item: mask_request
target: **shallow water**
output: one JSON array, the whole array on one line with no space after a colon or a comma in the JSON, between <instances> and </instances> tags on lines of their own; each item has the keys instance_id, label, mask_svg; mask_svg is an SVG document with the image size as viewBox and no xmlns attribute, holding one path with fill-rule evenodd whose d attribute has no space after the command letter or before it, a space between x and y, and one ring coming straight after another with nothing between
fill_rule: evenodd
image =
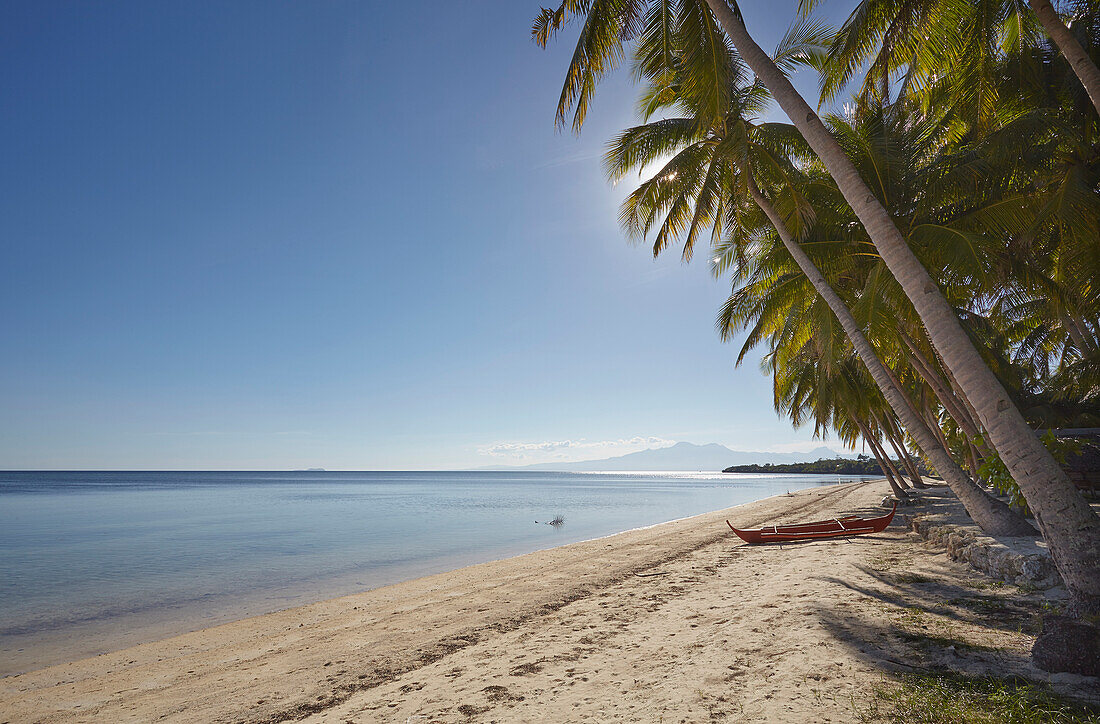
<instances>
[{"instance_id":1,"label":"shallow water","mask_svg":"<svg viewBox=\"0 0 1100 724\"><path fill-rule=\"evenodd\" d=\"M796 489L838 482L837 476L670 473L428 472L202 472L0 472L0 676L250 615L324 599L462 566L606 535L744 503ZM535 523L558 515L566 522L558 528Z\"/></svg>"}]
</instances>

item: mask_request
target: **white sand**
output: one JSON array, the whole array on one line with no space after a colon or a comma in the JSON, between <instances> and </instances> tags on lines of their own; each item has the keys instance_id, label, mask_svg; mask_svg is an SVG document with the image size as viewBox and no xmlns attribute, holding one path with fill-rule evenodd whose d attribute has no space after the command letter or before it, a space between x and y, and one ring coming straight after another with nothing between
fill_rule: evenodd
<instances>
[{"instance_id":1,"label":"white sand","mask_svg":"<svg viewBox=\"0 0 1100 724\"><path fill-rule=\"evenodd\" d=\"M1029 613L1015 604L1020 595L1010 587L989 589L985 580L923 544L897 522L882 535L777 547L746 547L725 527L725 517L742 527L854 514L877 515L885 483L857 483L811 489L689 519L468 568L225 625L0 680L0 722L268 722L304 719L311 722L734 721L853 721L875 685L910 667L941 664L962 670L1043 677L1027 662ZM1005 603L992 618L965 601L992 595ZM1058 685L1080 695L1087 684L1060 681Z\"/></svg>"}]
</instances>

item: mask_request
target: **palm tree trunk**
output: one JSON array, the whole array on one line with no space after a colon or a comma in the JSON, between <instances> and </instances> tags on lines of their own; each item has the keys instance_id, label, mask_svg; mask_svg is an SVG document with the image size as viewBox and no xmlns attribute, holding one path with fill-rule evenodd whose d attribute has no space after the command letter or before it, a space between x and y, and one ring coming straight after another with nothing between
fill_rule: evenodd
<instances>
[{"instance_id":1,"label":"palm tree trunk","mask_svg":"<svg viewBox=\"0 0 1100 724\"><path fill-rule=\"evenodd\" d=\"M1029 0L1030 5L1047 33L1062 53L1086 90L1098 114L1100 114L1100 71L1069 28L1068 29L1049 0Z\"/></svg>"},{"instance_id":2,"label":"palm tree trunk","mask_svg":"<svg viewBox=\"0 0 1100 724\"><path fill-rule=\"evenodd\" d=\"M942 449L950 456L952 455L950 447L939 425L937 416L931 408L931 403L924 399L924 412L922 418L933 432Z\"/></svg>"},{"instance_id":3,"label":"palm tree trunk","mask_svg":"<svg viewBox=\"0 0 1100 724\"><path fill-rule=\"evenodd\" d=\"M893 431L889 431L886 436L895 452L901 465L905 468L914 488L923 489L927 487L923 482L911 459L906 452L904 448L904 444L899 442Z\"/></svg>"},{"instance_id":4,"label":"palm tree trunk","mask_svg":"<svg viewBox=\"0 0 1100 724\"><path fill-rule=\"evenodd\" d=\"M927 421L928 428L933 431L942 448L946 451L948 455L953 457L949 444L937 420L937 417L932 409L929 402L925 400L925 410L922 418ZM973 483L979 487L983 487L977 472L977 467L972 453L971 455L971 463L972 467L968 474Z\"/></svg>"},{"instance_id":5,"label":"palm tree trunk","mask_svg":"<svg viewBox=\"0 0 1100 724\"><path fill-rule=\"evenodd\" d=\"M893 477L898 481L898 486L904 490L908 489L910 486L905 480L898 468L890 457L888 452L882 442L878 442L879 448L883 456L884 461ZM887 437L884 432L883 437Z\"/></svg>"},{"instance_id":6,"label":"palm tree trunk","mask_svg":"<svg viewBox=\"0 0 1100 724\"><path fill-rule=\"evenodd\" d=\"M908 349L908 356L912 366L929 385L950 416L958 425L967 441L967 450L971 468L971 476L978 483L979 457L974 440L981 440L981 436L973 419L956 394L939 375L931 364L909 338L903 334L902 339ZM941 430L940 436L944 446L948 447Z\"/></svg>"},{"instance_id":7,"label":"palm tree trunk","mask_svg":"<svg viewBox=\"0 0 1100 724\"><path fill-rule=\"evenodd\" d=\"M903 444L901 450L906 464L911 473L914 477L915 482L914 487L921 489L925 489L929 486L925 484L919 471L919 467L917 462Z\"/></svg>"},{"instance_id":8,"label":"palm tree trunk","mask_svg":"<svg viewBox=\"0 0 1100 724\"><path fill-rule=\"evenodd\" d=\"M828 283L820 271L790 233L783 218L757 186L748 169L745 173L747 185L754 201L770 220L786 249L837 318L852 345L892 409L926 456L962 503L972 518L987 534L1013 536L1034 535L1034 529L1015 511L977 486L955 462L947 451L941 447L908 398L896 384L859 327L851 312Z\"/></svg>"},{"instance_id":9,"label":"palm tree trunk","mask_svg":"<svg viewBox=\"0 0 1100 724\"><path fill-rule=\"evenodd\" d=\"M1056 565L1071 594L1071 613L1100 613L1100 519L1027 424L996 377L984 363L943 294L910 249L886 210L872 193L846 154L783 72L749 35L739 11L732 10L727 0L705 0L745 62L753 70L832 175L840 191L866 229L881 258L909 298L939 354L958 379L964 393L978 412L979 420L1025 498L1046 538Z\"/></svg>"},{"instance_id":10,"label":"palm tree trunk","mask_svg":"<svg viewBox=\"0 0 1100 724\"><path fill-rule=\"evenodd\" d=\"M950 384L951 388L955 394L955 399L959 401L963 407L969 414L971 420L978 426L979 418L977 411L966 397L960 385L948 366L944 362L942 357L936 352L937 359L939 360L939 367L944 373ZM977 446L981 457L986 457L991 456L992 452L982 432L979 428L979 436L972 442ZM935 346L933 350L935 353Z\"/></svg>"},{"instance_id":11,"label":"palm tree trunk","mask_svg":"<svg viewBox=\"0 0 1100 724\"><path fill-rule=\"evenodd\" d=\"M897 456L897 460L908 476L914 488L922 489L926 488L918 473L915 473L904 451L904 444L898 441L898 428L896 419L888 420L872 411L884 437L890 444Z\"/></svg>"},{"instance_id":12,"label":"palm tree trunk","mask_svg":"<svg viewBox=\"0 0 1100 724\"><path fill-rule=\"evenodd\" d=\"M888 465L887 461L883 452L871 432L861 420L853 417L863 436L876 459L895 497L901 500L906 500L908 496L895 480L892 466Z\"/></svg>"},{"instance_id":13,"label":"palm tree trunk","mask_svg":"<svg viewBox=\"0 0 1100 724\"><path fill-rule=\"evenodd\" d=\"M954 393L946 382L938 375L929 362L910 339L904 333L901 338L907 350L907 355L913 368L922 379L928 384L948 413L955 421L968 439L976 439L980 434L975 423L960 405Z\"/></svg>"}]
</instances>

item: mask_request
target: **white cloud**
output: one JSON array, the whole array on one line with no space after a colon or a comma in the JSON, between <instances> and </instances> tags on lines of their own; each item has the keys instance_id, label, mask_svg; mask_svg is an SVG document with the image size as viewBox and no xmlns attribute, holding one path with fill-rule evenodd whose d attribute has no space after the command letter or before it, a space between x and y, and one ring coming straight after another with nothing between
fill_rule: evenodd
<instances>
[{"instance_id":1,"label":"white cloud","mask_svg":"<svg viewBox=\"0 0 1100 724\"><path fill-rule=\"evenodd\" d=\"M608 456L620 455L647 449L667 447L674 445L676 441L653 436L637 436L630 438L623 438L615 440L592 441L585 439L532 442L500 442L478 448L479 454L510 460L529 461L580 459L596 454Z\"/></svg>"}]
</instances>

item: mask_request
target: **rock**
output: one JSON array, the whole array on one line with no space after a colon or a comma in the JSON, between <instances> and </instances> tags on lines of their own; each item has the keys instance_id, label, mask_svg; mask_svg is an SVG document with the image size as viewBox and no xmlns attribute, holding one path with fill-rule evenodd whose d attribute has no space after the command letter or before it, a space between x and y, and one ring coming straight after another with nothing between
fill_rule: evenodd
<instances>
[{"instance_id":1,"label":"rock","mask_svg":"<svg viewBox=\"0 0 1100 724\"><path fill-rule=\"evenodd\" d=\"M1047 589L1059 585L1061 581L1048 550L1027 542L1002 541L983 535L979 529L968 526L945 524L927 520L925 516L915 515L910 518L909 527L927 541L945 549L952 559L965 562L986 575L1018 585L1027 586L1037 589Z\"/></svg>"},{"instance_id":2,"label":"rock","mask_svg":"<svg viewBox=\"0 0 1100 724\"><path fill-rule=\"evenodd\" d=\"M1088 676L1100 676L1100 629L1084 621L1063 616L1048 616L1043 623L1043 630L1033 646L1031 657L1036 666L1046 671L1056 673L1064 672Z\"/></svg>"}]
</instances>

